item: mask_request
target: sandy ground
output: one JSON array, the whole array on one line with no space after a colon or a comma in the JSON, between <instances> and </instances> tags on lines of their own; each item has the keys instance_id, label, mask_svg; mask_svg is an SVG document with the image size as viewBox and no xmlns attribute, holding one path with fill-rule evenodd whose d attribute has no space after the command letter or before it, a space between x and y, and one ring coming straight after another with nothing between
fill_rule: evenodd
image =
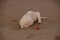
<instances>
[{"instance_id":1,"label":"sandy ground","mask_svg":"<svg viewBox=\"0 0 60 40\"><path fill-rule=\"evenodd\" d=\"M0 40L57 40L57 36L59 36L59 26L60 22L59 24L60 20L59 16L60 18L59 14L60 16L59 11L59 1L57 0L0 0L0 12L1 10L0 15ZM49 18L45 20L42 20L42 23L40 24L35 23L32 27L33 28L25 29L19 29L19 25L18 25L20 18L29 10L36 11L40 11L41 12L41 16L45 16ZM41 30L35 30L34 28L36 24L39 25L40 29ZM56 18L57 17L59 18ZM59 39L58 38L58 40L59 40Z\"/></svg>"}]
</instances>

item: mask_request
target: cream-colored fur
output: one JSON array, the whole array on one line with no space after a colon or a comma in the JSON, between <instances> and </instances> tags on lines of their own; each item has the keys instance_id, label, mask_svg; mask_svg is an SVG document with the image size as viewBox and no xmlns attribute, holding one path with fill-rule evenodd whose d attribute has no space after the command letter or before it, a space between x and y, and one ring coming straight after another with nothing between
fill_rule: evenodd
<instances>
[{"instance_id":1,"label":"cream-colored fur","mask_svg":"<svg viewBox=\"0 0 60 40\"><path fill-rule=\"evenodd\" d=\"M41 22L40 12L28 11L21 19L19 25L20 23L21 28L26 28L33 24L33 22L37 20L38 18L38 23L42 23Z\"/></svg>"}]
</instances>

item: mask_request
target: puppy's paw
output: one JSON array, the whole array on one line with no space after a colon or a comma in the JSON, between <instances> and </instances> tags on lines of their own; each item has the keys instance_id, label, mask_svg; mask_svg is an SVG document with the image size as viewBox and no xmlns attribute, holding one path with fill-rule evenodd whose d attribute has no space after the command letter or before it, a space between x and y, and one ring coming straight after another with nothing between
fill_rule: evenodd
<instances>
[{"instance_id":1,"label":"puppy's paw","mask_svg":"<svg viewBox=\"0 0 60 40\"><path fill-rule=\"evenodd\" d=\"M40 21L37 23L40 24L42 22Z\"/></svg>"},{"instance_id":2,"label":"puppy's paw","mask_svg":"<svg viewBox=\"0 0 60 40\"><path fill-rule=\"evenodd\" d=\"M23 29L25 27L22 26L21 28Z\"/></svg>"}]
</instances>

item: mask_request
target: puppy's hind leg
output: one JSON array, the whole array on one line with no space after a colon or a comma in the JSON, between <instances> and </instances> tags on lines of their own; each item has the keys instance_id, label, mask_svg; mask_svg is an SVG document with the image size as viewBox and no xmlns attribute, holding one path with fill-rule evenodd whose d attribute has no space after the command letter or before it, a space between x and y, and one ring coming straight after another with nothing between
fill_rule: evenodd
<instances>
[{"instance_id":1,"label":"puppy's hind leg","mask_svg":"<svg viewBox=\"0 0 60 40\"><path fill-rule=\"evenodd\" d=\"M38 23L41 23L41 19L40 12L36 12L37 17L38 21Z\"/></svg>"}]
</instances>

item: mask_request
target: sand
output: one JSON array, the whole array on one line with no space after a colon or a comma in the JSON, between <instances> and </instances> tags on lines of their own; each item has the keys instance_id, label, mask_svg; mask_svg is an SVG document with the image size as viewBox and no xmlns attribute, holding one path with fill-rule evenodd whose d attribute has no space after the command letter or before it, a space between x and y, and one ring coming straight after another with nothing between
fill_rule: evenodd
<instances>
[{"instance_id":1,"label":"sand","mask_svg":"<svg viewBox=\"0 0 60 40\"><path fill-rule=\"evenodd\" d=\"M59 29L60 20L59 16L60 18L59 14L60 16L59 11L59 1L57 0L0 0L0 12L1 10L0 15L0 40L58 40L56 39L60 40L58 38L60 38L60 37L57 38L57 36L59 36ZM24 14L28 11L30 10L35 11L40 11L41 13L41 17L48 17L48 19L44 19L46 20L42 19L42 23L40 24L35 23L33 26L27 29L20 29L19 26L19 21ZM34 28L36 25L39 25L40 30L39 28L39 30L35 30ZM56 18L57 17L59 18Z\"/></svg>"}]
</instances>

